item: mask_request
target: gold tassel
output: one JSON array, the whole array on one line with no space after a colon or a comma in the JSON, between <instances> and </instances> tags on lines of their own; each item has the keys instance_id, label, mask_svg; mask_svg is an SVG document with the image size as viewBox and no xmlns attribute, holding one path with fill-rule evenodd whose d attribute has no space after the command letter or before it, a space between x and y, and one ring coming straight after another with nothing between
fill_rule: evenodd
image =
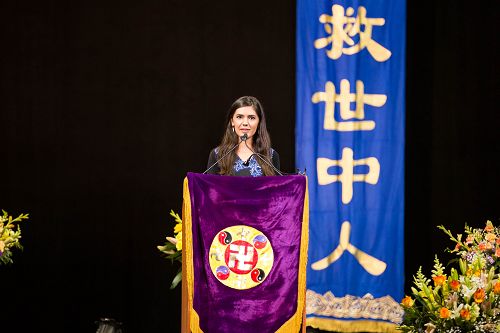
<instances>
[{"instance_id":1,"label":"gold tassel","mask_svg":"<svg viewBox=\"0 0 500 333\"><path fill-rule=\"evenodd\" d=\"M351 333L362 332L370 332L391 333L395 333L400 331L396 330L397 325L392 323L376 321L365 320L353 321L311 317L307 319L307 326L323 330L332 331Z\"/></svg>"},{"instance_id":2,"label":"gold tassel","mask_svg":"<svg viewBox=\"0 0 500 333\"><path fill-rule=\"evenodd\" d=\"M308 182L306 176L306 185L304 197L304 202L302 224L300 250L299 266L298 279L298 290L297 309L294 315L277 330L276 333L297 333L302 325L303 319L303 313L305 304L306 290L306 277L308 253L309 208L308 187Z\"/></svg>"},{"instance_id":3,"label":"gold tassel","mask_svg":"<svg viewBox=\"0 0 500 333\"><path fill-rule=\"evenodd\" d=\"M188 289L188 298L189 320L190 328L192 333L203 333L199 326L199 316L193 308L194 273L193 264L192 224L191 204L188 180L186 176L184 180L183 191L183 210L182 214L183 228L183 238L185 238L185 248L182 249L185 253L186 264L187 271L185 275L185 283L187 283Z\"/></svg>"}]
</instances>

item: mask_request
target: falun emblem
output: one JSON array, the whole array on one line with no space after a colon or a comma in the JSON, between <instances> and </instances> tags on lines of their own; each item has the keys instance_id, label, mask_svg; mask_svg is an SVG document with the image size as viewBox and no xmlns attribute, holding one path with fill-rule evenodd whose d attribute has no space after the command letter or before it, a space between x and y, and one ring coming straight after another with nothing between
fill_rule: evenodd
<instances>
[{"instance_id":1,"label":"falun emblem","mask_svg":"<svg viewBox=\"0 0 500 333\"><path fill-rule=\"evenodd\" d=\"M212 272L220 282L229 287L240 290L252 288L262 283L268 275L272 268L274 260L273 250L269 240L264 234L255 228L243 225L239 225L222 229L214 238L209 253L209 261Z\"/></svg>"}]
</instances>

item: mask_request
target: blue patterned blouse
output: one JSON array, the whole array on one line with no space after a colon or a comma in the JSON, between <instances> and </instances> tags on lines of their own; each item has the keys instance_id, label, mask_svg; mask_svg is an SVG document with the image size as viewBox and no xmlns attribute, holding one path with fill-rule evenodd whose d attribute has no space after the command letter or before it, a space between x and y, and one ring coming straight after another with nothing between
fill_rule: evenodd
<instances>
[{"instance_id":1,"label":"blue patterned blouse","mask_svg":"<svg viewBox=\"0 0 500 333\"><path fill-rule=\"evenodd\" d=\"M260 163L264 163L258 156L252 155L249 160L245 161L241 160L238 155L233 167L234 175L239 176L251 176L255 177L259 176L263 176L263 172ZM275 150L271 148L271 161L274 167L279 170L280 166L279 155ZM218 147L211 151L208 162L207 167L208 168L216 162L219 157L218 154ZM209 174L220 174L220 168L218 164L206 172Z\"/></svg>"}]
</instances>

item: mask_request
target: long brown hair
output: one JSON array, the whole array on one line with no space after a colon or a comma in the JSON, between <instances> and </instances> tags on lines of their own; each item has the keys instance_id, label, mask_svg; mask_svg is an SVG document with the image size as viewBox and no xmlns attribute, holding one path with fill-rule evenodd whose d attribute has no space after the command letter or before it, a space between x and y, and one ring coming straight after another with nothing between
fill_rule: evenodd
<instances>
[{"instance_id":1,"label":"long brown hair","mask_svg":"<svg viewBox=\"0 0 500 333\"><path fill-rule=\"evenodd\" d=\"M233 130L231 123L231 120L236 110L242 107L251 106L257 114L259 121L257 129L253 138L253 149L255 152L266 156L269 161L271 161L271 140L267 129L264 111L262 106L257 98L250 96L244 96L237 99L231 106L226 117L226 128L221 142L218 148L219 150L218 155L222 156L238 143L240 139ZM238 157L235 150L219 162L220 170L220 174L225 175L234 175L233 165ZM276 174L270 166L263 162L258 157L254 157L261 167L264 175L268 176Z\"/></svg>"}]
</instances>

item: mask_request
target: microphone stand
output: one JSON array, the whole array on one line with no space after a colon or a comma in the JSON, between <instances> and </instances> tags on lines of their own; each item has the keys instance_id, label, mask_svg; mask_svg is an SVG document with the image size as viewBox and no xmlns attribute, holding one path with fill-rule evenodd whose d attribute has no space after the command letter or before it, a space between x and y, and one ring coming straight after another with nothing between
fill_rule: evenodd
<instances>
[{"instance_id":1,"label":"microphone stand","mask_svg":"<svg viewBox=\"0 0 500 333\"><path fill-rule=\"evenodd\" d=\"M250 148L246 142L246 138L244 141L245 142L245 146L252 152L252 154L247 160L244 164L247 163L246 165L248 165L248 163L251 157L255 155L256 156L257 156L264 162L268 165L277 173L281 176L283 176L283 173L275 167L272 163L267 160L267 157L259 153L257 153L251 148Z\"/></svg>"},{"instance_id":2,"label":"microphone stand","mask_svg":"<svg viewBox=\"0 0 500 333\"><path fill-rule=\"evenodd\" d=\"M240 141L235 145L227 152L214 163L206 170L202 173L205 174L216 165L225 157L237 148L241 142L245 142L246 145L246 141L248 138L247 134L245 133L240 137Z\"/></svg>"}]
</instances>

